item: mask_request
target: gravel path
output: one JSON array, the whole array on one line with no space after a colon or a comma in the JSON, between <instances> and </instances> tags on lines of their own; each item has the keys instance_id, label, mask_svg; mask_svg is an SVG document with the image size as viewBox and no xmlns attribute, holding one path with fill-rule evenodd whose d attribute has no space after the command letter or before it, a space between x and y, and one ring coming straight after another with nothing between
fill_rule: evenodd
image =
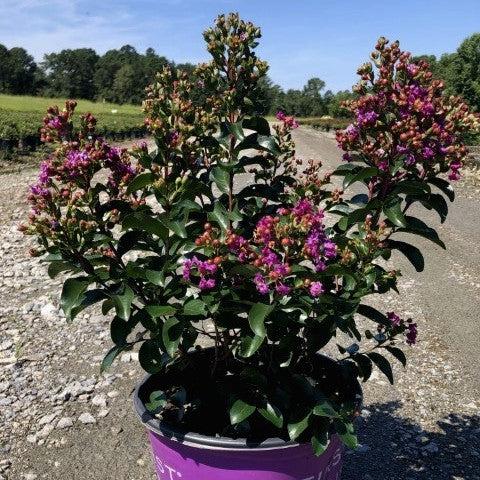
<instances>
[{"instance_id":1,"label":"gravel path","mask_svg":"<svg viewBox=\"0 0 480 480\"><path fill-rule=\"evenodd\" d=\"M132 354L124 354L107 375L99 375L99 363L109 344L108 320L92 311L68 326L58 309L59 283L47 279L43 264L27 255L32 242L16 230L28 210L25 204L26 187L35 179L35 171L27 169L21 173L0 175L0 371L0 480L67 480L154 480L145 433L134 416L130 397L134 384L142 374ZM480 188L469 181L457 184L457 202L452 206L450 219L437 229L449 249L445 252L430 243L414 240L426 253L426 271L419 275L401 258L393 259L400 264L404 275L400 282L401 296L386 295L373 301L378 307L395 310L415 318L419 325L420 343L410 350L407 371L395 366L397 383L393 389L379 373L365 386L365 405L359 425L361 445L357 452L348 453L343 480L480 479L480 348L480 329L478 319L480 312ZM305 158L321 158L327 167L333 167L340 157L334 141L327 135L300 127L296 132L299 155ZM428 220L438 223L430 214Z\"/></svg>"}]
</instances>

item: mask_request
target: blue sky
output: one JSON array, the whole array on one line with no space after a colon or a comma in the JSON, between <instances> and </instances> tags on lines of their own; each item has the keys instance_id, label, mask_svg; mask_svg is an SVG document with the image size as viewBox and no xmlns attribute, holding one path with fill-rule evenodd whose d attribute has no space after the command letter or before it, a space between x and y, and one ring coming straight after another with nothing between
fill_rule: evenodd
<instances>
[{"instance_id":1,"label":"blue sky","mask_svg":"<svg viewBox=\"0 0 480 480\"><path fill-rule=\"evenodd\" d=\"M8 46L24 46L40 61L45 52L57 51L63 48L92 47L100 53L129 43L141 51L150 46L159 53L178 62L189 61L195 62L207 59L200 34L218 13L236 11L262 27L263 37L259 55L270 62L270 77L284 88L301 88L309 77L320 76L331 90L350 88L355 81L355 68L366 60L377 38L381 35L400 40L403 48L416 54L425 53L439 54L453 51L464 38L480 29L480 0L296 0L74 0L0 0L0 42Z\"/></svg>"}]
</instances>

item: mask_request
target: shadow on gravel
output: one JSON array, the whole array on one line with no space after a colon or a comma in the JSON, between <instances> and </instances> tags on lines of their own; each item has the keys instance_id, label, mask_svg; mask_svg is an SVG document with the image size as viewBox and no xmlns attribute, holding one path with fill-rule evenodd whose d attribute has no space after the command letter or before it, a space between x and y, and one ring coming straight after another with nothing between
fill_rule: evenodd
<instances>
[{"instance_id":1,"label":"shadow on gravel","mask_svg":"<svg viewBox=\"0 0 480 480\"><path fill-rule=\"evenodd\" d=\"M464 480L480 480L480 416L476 415L470 416L451 414L437 422L440 431L430 432L424 430L414 423L395 415L401 404L397 402L370 405L360 420L358 425L360 446L358 451L347 454L342 480Z\"/></svg>"}]
</instances>

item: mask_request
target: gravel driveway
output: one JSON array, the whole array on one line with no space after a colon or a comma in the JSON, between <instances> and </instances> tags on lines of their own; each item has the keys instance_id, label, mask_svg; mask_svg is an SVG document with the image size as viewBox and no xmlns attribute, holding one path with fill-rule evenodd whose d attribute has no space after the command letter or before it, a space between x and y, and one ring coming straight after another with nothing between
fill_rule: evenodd
<instances>
[{"instance_id":1,"label":"gravel driveway","mask_svg":"<svg viewBox=\"0 0 480 480\"><path fill-rule=\"evenodd\" d=\"M59 283L49 280L40 262L27 256L32 239L23 237L17 230L27 211L25 200L27 186L37 175L27 168L22 173L0 174L0 480L71 480L154 480L145 433L135 418L130 397L134 384L142 374L135 362L135 354L125 353L107 375L99 375L99 363L109 344L108 320L92 312L79 317L73 324L67 324L58 309ZM376 306L414 317L419 326L420 343L410 349L407 370L395 366L397 383L391 388L382 375L377 373L365 387L365 406L359 423L361 447L348 455L342 480L480 479L480 295L480 189L471 183L463 181L457 185L457 200L446 223L442 225L427 211L427 223L436 225L448 248L446 252L426 241L409 238L425 251L426 269L419 275L401 258L394 258L394 262L401 265L403 276L400 280L401 296L387 295L373 300ZM299 155L304 158L322 158L326 167L333 168L341 157L331 136L300 127L295 133Z\"/></svg>"}]
</instances>

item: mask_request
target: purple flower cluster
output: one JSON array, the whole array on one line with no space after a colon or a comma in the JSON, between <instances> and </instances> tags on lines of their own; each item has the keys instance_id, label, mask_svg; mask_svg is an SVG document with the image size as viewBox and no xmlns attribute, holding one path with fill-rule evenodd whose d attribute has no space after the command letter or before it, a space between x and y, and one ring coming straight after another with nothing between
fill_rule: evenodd
<instances>
[{"instance_id":1,"label":"purple flower cluster","mask_svg":"<svg viewBox=\"0 0 480 480\"><path fill-rule=\"evenodd\" d=\"M310 260L314 266L316 273L326 269L326 262L336 257L337 253L337 246L325 234L323 222L324 215L323 211L315 208L309 199L303 198L296 203L292 209L281 208L277 212L277 216L266 216L258 220L254 235L255 242L263 246L253 264L263 272L256 274L255 283L258 291L263 294L269 293L272 288L280 295L288 295L294 289L288 284L288 280L291 275L290 262L300 262L306 259ZM307 283L310 294L314 297L319 296L325 289L320 282Z\"/></svg>"},{"instance_id":2,"label":"purple flower cluster","mask_svg":"<svg viewBox=\"0 0 480 480\"><path fill-rule=\"evenodd\" d=\"M88 171L92 163L91 159L88 152L84 150L71 150L67 155L66 159L63 165L63 168L69 179L74 180L79 177L84 176Z\"/></svg>"},{"instance_id":3,"label":"purple flower cluster","mask_svg":"<svg viewBox=\"0 0 480 480\"><path fill-rule=\"evenodd\" d=\"M406 321L400 318L400 316L394 312L387 312L387 318L391 323L393 327L404 327L405 331L406 343L409 345L413 345L416 343L418 332L416 323L413 323L411 319L409 319Z\"/></svg>"},{"instance_id":4,"label":"purple flower cluster","mask_svg":"<svg viewBox=\"0 0 480 480\"><path fill-rule=\"evenodd\" d=\"M185 281L192 282L192 271L196 271L199 276L199 280L198 287L202 290L212 290L216 285L215 275L218 270L218 266L210 260L203 261L194 256L193 258L184 260L182 276Z\"/></svg>"},{"instance_id":5,"label":"purple flower cluster","mask_svg":"<svg viewBox=\"0 0 480 480\"><path fill-rule=\"evenodd\" d=\"M371 110L363 111L365 110L360 110L357 114L357 121L360 126L364 126L371 125L375 124L379 116L375 111Z\"/></svg>"}]
</instances>

